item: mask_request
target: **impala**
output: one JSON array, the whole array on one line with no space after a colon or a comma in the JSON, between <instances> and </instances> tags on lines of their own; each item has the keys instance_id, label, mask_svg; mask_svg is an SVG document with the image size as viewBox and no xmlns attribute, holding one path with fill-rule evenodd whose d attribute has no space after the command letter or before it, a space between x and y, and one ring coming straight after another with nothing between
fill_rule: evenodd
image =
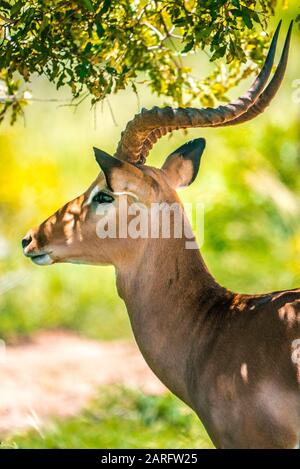
<instances>
[{"instance_id":1,"label":"impala","mask_svg":"<svg viewBox=\"0 0 300 469\"><path fill-rule=\"evenodd\" d=\"M209 272L198 250L185 248L190 225L176 191L180 187L188 186L196 177L205 143L201 138L187 143L169 155L160 170L144 164L153 145L160 137L173 130L200 127L215 127L233 125L247 121L262 113L278 90L286 69L292 26L290 26L279 63L269 84L280 25L274 35L263 69L247 93L229 105L203 109L166 107L143 110L130 121L122 135L114 157L95 148L96 159L102 171L86 192L68 203L36 228L29 231L22 241L24 254L38 265L48 265L60 262L86 263L103 265L112 264L115 268L118 293L125 302L137 343L148 365L167 387L197 413L216 447L223 448L297 448L300 440L300 361L296 358L300 335L300 289L257 295L238 294L220 286ZM177 206L186 229L182 236L162 237L160 229L158 237L102 236L96 225L106 216L107 220L124 215L129 224L134 216L123 213L125 200L129 208L138 203L148 208L154 203ZM175 224L176 215L171 213L171 223Z\"/></svg>"}]
</instances>

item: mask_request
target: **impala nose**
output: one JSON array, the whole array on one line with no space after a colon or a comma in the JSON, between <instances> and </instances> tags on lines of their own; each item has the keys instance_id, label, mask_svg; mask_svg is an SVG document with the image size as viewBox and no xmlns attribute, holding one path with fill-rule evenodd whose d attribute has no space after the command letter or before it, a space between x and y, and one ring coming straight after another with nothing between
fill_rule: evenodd
<instances>
[{"instance_id":1,"label":"impala nose","mask_svg":"<svg viewBox=\"0 0 300 469\"><path fill-rule=\"evenodd\" d=\"M27 236L23 238L21 244L22 242L22 248L24 249L31 243L32 239L31 235L27 235Z\"/></svg>"}]
</instances>

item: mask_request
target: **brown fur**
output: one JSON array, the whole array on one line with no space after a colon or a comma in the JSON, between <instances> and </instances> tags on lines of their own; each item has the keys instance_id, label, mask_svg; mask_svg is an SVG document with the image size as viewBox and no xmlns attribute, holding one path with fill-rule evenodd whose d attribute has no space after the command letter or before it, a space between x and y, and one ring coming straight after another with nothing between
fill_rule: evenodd
<instances>
[{"instance_id":1,"label":"brown fur","mask_svg":"<svg viewBox=\"0 0 300 469\"><path fill-rule=\"evenodd\" d=\"M187 403L199 415L215 445L220 448L292 448L300 443L300 383L299 366L292 362L292 341L300 337L300 289L261 295L241 295L233 293L220 286L209 273L198 251L185 249L185 239L99 239L95 231L96 217L88 206L84 206L95 186L106 187L106 180L101 173L90 188L81 196L70 202L30 233L32 240L25 250L27 256L48 252L52 262L83 262L93 264L114 264L116 271L118 292L125 302L137 343L148 364L169 389ZM160 170L145 166L141 169L131 166L112 168L108 175L113 191L130 190L146 205L154 201L180 202L174 187L191 178L191 164L179 165L176 161ZM118 206L120 196L115 199ZM132 203L130 194L127 199Z\"/></svg>"}]
</instances>

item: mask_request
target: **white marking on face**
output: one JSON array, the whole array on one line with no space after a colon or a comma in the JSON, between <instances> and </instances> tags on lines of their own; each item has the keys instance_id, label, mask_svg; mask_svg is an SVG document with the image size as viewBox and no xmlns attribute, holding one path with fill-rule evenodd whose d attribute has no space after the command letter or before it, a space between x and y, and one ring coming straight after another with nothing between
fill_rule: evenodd
<instances>
[{"instance_id":1,"label":"white marking on face","mask_svg":"<svg viewBox=\"0 0 300 469\"><path fill-rule=\"evenodd\" d=\"M87 200L83 205L83 207L91 204L94 197L96 195L103 190L105 189L103 188L102 188L97 185L91 191ZM107 190L107 193L112 195L119 196L125 195L130 196L137 200L138 201L139 199L137 195L129 191L113 192Z\"/></svg>"},{"instance_id":2,"label":"white marking on face","mask_svg":"<svg viewBox=\"0 0 300 469\"><path fill-rule=\"evenodd\" d=\"M83 205L83 207L90 205L94 197L97 193L101 191L101 189L97 184L92 190L89 195L88 199L87 200Z\"/></svg>"},{"instance_id":3,"label":"white marking on face","mask_svg":"<svg viewBox=\"0 0 300 469\"><path fill-rule=\"evenodd\" d=\"M131 196L132 197L138 201L139 201L139 199L137 195L129 191L125 191L121 192L114 192L113 194L120 196L125 195Z\"/></svg>"}]
</instances>

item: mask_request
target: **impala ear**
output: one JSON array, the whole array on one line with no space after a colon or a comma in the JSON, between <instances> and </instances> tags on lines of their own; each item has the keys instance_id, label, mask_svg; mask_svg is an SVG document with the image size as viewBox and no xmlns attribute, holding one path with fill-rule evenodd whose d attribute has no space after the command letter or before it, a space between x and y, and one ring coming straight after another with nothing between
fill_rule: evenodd
<instances>
[{"instance_id":1,"label":"impala ear","mask_svg":"<svg viewBox=\"0 0 300 469\"><path fill-rule=\"evenodd\" d=\"M93 147L94 152L96 160L98 164L103 172L105 176L108 187L112 190L112 185L111 187L113 171L114 172L117 168L122 168L123 162L113 157L104 151L96 148L97 147Z\"/></svg>"},{"instance_id":2,"label":"impala ear","mask_svg":"<svg viewBox=\"0 0 300 469\"><path fill-rule=\"evenodd\" d=\"M144 195L146 188L144 182L145 177L142 171L130 163L117 159L105 152L94 147L94 151L96 160L104 174L107 185L112 192L132 192L139 196Z\"/></svg>"},{"instance_id":3,"label":"impala ear","mask_svg":"<svg viewBox=\"0 0 300 469\"><path fill-rule=\"evenodd\" d=\"M169 183L173 188L185 187L191 184L195 179L199 169L201 157L206 145L205 139L201 138L190 141L168 156L162 168L168 177Z\"/></svg>"}]
</instances>

